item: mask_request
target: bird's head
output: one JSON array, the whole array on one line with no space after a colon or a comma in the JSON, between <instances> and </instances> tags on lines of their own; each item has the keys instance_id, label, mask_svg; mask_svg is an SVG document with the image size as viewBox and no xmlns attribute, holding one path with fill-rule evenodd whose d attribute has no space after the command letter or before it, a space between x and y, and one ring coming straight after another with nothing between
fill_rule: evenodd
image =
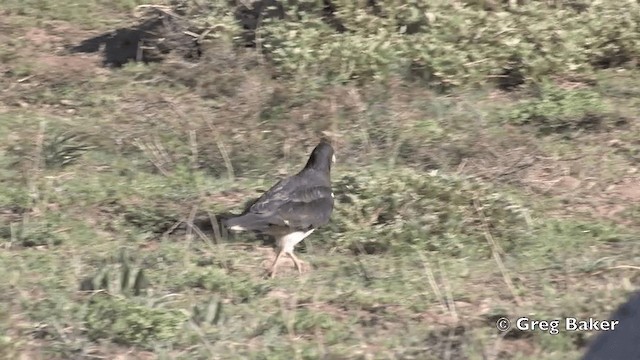
<instances>
[{"instance_id":1,"label":"bird's head","mask_svg":"<svg viewBox=\"0 0 640 360\"><path fill-rule=\"evenodd\" d=\"M323 139L314 149L311 154L305 168L312 168L318 170L326 171L330 171L332 163L335 163L336 159L333 148L329 142Z\"/></svg>"}]
</instances>

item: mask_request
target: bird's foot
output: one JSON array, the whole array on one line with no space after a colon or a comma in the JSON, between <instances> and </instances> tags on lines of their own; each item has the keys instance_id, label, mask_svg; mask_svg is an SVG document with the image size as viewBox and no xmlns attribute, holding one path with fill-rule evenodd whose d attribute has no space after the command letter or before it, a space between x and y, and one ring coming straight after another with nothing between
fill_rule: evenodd
<instances>
[{"instance_id":1,"label":"bird's foot","mask_svg":"<svg viewBox=\"0 0 640 360\"><path fill-rule=\"evenodd\" d=\"M273 267L273 266L267 269L266 269L264 277L266 279L271 279L275 278L276 274L276 271L277 267Z\"/></svg>"},{"instance_id":2,"label":"bird's foot","mask_svg":"<svg viewBox=\"0 0 640 360\"><path fill-rule=\"evenodd\" d=\"M296 271L301 275L310 271L311 270L311 266L310 266L305 262L299 261L297 266L295 266ZM265 273L263 277L265 279L271 279L275 278L276 274L277 273L273 270L270 269L265 271ZM287 272L289 271L284 271Z\"/></svg>"},{"instance_id":3,"label":"bird's foot","mask_svg":"<svg viewBox=\"0 0 640 360\"><path fill-rule=\"evenodd\" d=\"M295 265L296 269L300 275L307 273L312 269L311 266L304 261L298 260L298 264L296 267Z\"/></svg>"},{"instance_id":4,"label":"bird's foot","mask_svg":"<svg viewBox=\"0 0 640 360\"><path fill-rule=\"evenodd\" d=\"M300 272L302 273L310 271L311 268L310 267L307 263L307 262L299 260Z\"/></svg>"}]
</instances>

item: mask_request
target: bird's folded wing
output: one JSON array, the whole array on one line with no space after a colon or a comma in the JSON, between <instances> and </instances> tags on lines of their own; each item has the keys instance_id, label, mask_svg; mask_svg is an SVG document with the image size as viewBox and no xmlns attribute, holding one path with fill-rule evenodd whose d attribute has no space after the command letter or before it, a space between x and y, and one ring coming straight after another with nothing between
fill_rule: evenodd
<instances>
[{"instance_id":1,"label":"bird's folded wing","mask_svg":"<svg viewBox=\"0 0 640 360\"><path fill-rule=\"evenodd\" d=\"M276 218L280 219L284 224L290 227L300 229L305 229L322 225L328 222L333 208L333 198L331 188L327 186L316 186L297 190L291 194L288 201L280 205L276 212Z\"/></svg>"},{"instance_id":2,"label":"bird's folded wing","mask_svg":"<svg viewBox=\"0 0 640 360\"><path fill-rule=\"evenodd\" d=\"M293 178L285 178L277 183L253 203L248 210L248 212L259 214L266 214L273 213L284 203L288 200L291 192L296 189Z\"/></svg>"}]
</instances>

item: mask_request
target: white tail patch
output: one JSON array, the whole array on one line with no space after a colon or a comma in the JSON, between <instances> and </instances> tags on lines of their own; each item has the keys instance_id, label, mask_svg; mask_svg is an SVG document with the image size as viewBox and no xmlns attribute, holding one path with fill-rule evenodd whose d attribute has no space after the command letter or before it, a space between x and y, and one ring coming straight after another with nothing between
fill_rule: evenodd
<instances>
[{"instance_id":1,"label":"white tail patch","mask_svg":"<svg viewBox=\"0 0 640 360\"><path fill-rule=\"evenodd\" d=\"M288 234L282 237L279 242L279 246L282 248L285 253L293 253L294 247L305 238L311 234L315 229L312 229L306 232L300 231Z\"/></svg>"},{"instance_id":2,"label":"white tail patch","mask_svg":"<svg viewBox=\"0 0 640 360\"><path fill-rule=\"evenodd\" d=\"M239 225L236 225L231 227L230 226L229 230L236 231L244 231L247 229Z\"/></svg>"}]
</instances>

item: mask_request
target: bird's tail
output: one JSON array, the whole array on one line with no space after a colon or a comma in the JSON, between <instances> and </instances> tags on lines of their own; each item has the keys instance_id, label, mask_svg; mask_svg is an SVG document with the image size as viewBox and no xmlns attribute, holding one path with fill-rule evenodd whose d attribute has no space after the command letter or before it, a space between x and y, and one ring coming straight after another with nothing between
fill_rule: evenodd
<instances>
[{"instance_id":1,"label":"bird's tail","mask_svg":"<svg viewBox=\"0 0 640 360\"><path fill-rule=\"evenodd\" d=\"M255 214L249 213L240 216L225 220L224 224L229 230L236 231L260 231L265 230L269 227L269 223L265 218Z\"/></svg>"}]
</instances>

